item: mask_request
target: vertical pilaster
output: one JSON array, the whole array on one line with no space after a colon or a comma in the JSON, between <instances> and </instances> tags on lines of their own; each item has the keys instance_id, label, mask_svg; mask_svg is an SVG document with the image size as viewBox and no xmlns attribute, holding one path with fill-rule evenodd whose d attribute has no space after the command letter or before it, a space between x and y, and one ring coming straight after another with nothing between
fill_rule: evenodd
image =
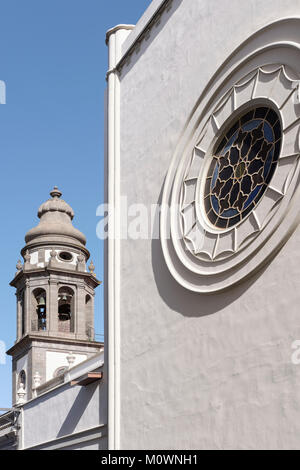
<instances>
[{"instance_id":1,"label":"vertical pilaster","mask_svg":"<svg viewBox=\"0 0 300 470\"><path fill-rule=\"evenodd\" d=\"M94 292L91 296L91 301L90 299L91 304L88 313L88 322L91 326L94 332L94 321L95 303L95 296Z\"/></svg>"},{"instance_id":2,"label":"vertical pilaster","mask_svg":"<svg viewBox=\"0 0 300 470\"><path fill-rule=\"evenodd\" d=\"M30 283L29 279L26 279L25 283L25 287L24 306L24 318L25 326L24 331L25 329L25 334L28 334L31 330L31 296Z\"/></svg>"},{"instance_id":3,"label":"vertical pilaster","mask_svg":"<svg viewBox=\"0 0 300 470\"><path fill-rule=\"evenodd\" d=\"M19 291L18 290L16 294L17 310L17 341L21 339L22 335L22 293Z\"/></svg>"},{"instance_id":4,"label":"vertical pilaster","mask_svg":"<svg viewBox=\"0 0 300 470\"><path fill-rule=\"evenodd\" d=\"M86 326L85 305L85 287L83 283L80 283L77 288L77 292L76 313L76 326L77 324L76 337L79 339L85 339L87 338L86 331Z\"/></svg>"},{"instance_id":5,"label":"vertical pilaster","mask_svg":"<svg viewBox=\"0 0 300 470\"><path fill-rule=\"evenodd\" d=\"M122 44L130 33L134 26L120 25L108 31L106 40L108 45L109 65L107 76L108 82L107 105L107 152L108 186L109 225L107 279L108 299L108 310L106 320L106 344L105 349L107 354L105 363L108 363L109 398L108 411L109 449L117 451L120 447L120 343L120 307L119 303L120 295L120 81L117 67L122 55L121 48Z\"/></svg>"}]
</instances>

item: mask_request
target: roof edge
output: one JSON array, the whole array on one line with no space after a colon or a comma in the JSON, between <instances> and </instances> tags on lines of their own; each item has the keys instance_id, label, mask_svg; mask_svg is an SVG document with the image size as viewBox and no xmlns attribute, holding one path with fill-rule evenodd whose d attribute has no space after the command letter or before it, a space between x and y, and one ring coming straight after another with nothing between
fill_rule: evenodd
<instances>
[{"instance_id":1,"label":"roof edge","mask_svg":"<svg viewBox=\"0 0 300 470\"><path fill-rule=\"evenodd\" d=\"M108 44L110 36L114 33L118 31L119 30L133 30L135 27L135 25L127 24L119 24L114 27L109 29L106 33L106 44Z\"/></svg>"},{"instance_id":2,"label":"roof edge","mask_svg":"<svg viewBox=\"0 0 300 470\"><path fill-rule=\"evenodd\" d=\"M135 48L141 40L144 35L151 29L153 24L159 19L166 8L171 7L173 0L152 0L152 1L146 10L137 23L134 29L131 34L127 37L122 46L122 56L117 65L116 68L120 67L132 53Z\"/></svg>"}]
</instances>

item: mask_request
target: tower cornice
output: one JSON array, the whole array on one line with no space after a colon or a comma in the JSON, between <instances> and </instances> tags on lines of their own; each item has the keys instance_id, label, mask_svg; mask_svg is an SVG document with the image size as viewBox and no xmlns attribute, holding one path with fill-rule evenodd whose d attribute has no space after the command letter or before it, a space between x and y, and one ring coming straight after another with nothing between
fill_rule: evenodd
<instances>
[{"instance_id":1,"label":"tower cornice","mask_svg":"<svg viewBox=\"0 0 300 470\"><path fill-rule=\"evenodd\" d=\"M20 271L10 283L11 287L17 287L17 285L21 280L23 278L27 280L30 277L35 274L48 274L49 276L53 273L59 275L64 274L69 277L79 278L83 278L91 283L94 288L95 288L102 284L102 281L99 281L92 273L86 272L81 272L79 271L62 269L57 267L53 268L46 267L44 268L38 268L30 269L28 272ZM56 280L52 279L49 281L57 282Z\"/></svg>"},{"instance_id":2,"label":"tower cornice","mask_svg":"<svg viewBox=\"0 0 300 470\"><path fill-rule=\"evenodd\" d=\"M8 355L13 356L19 353L22 353L26 348L31 346L34 341L38 341L40 343L60 344L67 345L71 348L73 346L85 346L93 348L100 348L104 347L104 343L102 342L86 340L76 339L71 338L45 335L46 336L29 334L22 338L11 347L6 353Z\"/></svg>"},{"instance_id":3,"label":"tower cornice","mask_svg":"<svg viewBox=\"0 0 300 470\"><path fill-rule=\"evenodd\" d=\"M87 261L90 257L90 253L88 249L82 245L79 245L75 243L71 243L69 239L63 239L65 238L62 236L58 237L54 238L54 236L51 241L48 236L44 241L42 240L41 240L37 242L32 242L27 244L22 248L21 253L24 259L27 250L29 249L33 249L38 248L47 247L51 245L55 246L73 248L77 250L79 249L81 251L86 255L86 259Z\"/></svg>"}]
</instances>

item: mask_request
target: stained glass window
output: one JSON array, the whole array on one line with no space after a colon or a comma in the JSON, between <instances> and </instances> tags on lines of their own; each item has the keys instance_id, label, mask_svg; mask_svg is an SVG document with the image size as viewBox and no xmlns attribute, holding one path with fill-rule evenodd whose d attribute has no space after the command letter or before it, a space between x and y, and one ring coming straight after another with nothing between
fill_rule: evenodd
<instances>
[{"instance_id":1,"label":"stained glass window","mask_svg":"<svg viewBox=\"0 0 300 470\"><path fill-rule=\"evenodd\" d=\"M221 141L217 145L207 176L205 187L205 211L210 222L216 227L225 229L233 226L238 223L250 213L258 203L270 182L276 168L280 152L282 133L281 125L278 115L273 109L265 107L258 107L241 116L225 133Z\"/></svg>"}]
</instances>

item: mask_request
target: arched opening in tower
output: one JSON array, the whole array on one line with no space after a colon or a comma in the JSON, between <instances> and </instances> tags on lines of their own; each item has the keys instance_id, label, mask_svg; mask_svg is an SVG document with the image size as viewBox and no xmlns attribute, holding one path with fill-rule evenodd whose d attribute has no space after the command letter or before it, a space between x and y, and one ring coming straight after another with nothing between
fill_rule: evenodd
<instances>
[{"instance_id":1,"label":"arched opening in tower","mask_svg":"<svg viewBox=\"0 0 300 470\"><path fill-rule=\"evenodd\" d=\"M32 331L46 331L47 327L47 314L46 295L46 291L43 289L37 289L33 291L32 300L33 305L32 312L33 313L32 318Z\"/></svg>"},{"instance_id":2,"label":"arched opening in tower","mask_svg":"<svg viewBox=\"0 0 300 470\"><path fill-rule=\"evenodd\" d=\"M74 293L72 289L66 286L59 288L58 303L58 331L66 333L74 332Z\"/></svg>"}]
</instances>

